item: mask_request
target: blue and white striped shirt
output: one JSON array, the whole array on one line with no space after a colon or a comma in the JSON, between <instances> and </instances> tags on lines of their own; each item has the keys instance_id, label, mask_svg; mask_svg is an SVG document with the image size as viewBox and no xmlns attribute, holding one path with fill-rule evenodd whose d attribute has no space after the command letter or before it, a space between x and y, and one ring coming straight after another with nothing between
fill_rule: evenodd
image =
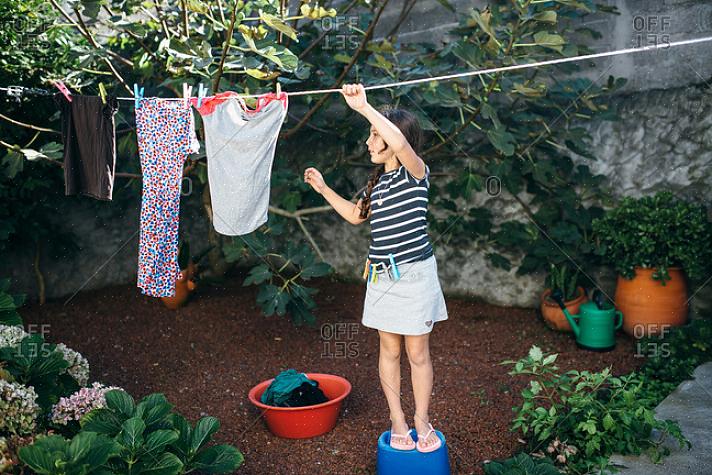
<instances>
[{"instance_id":1,"label":"blue and white striped shirt","mask_svg":"<svg viewBox=\"0 0 712 475\"><path fill-rule=\"evenodd\" d=\"M402 164L398 169L382 174L371 193L371 240L369 250L369 258L372 263L381 263L390 264L388 255L392 253L397 264L427 259L434 254L427 232L427 222L426 218L428 199L429 179L429 168L426 164L426 175L421 181L411 175ZM363 190L362 197L367 193Z\"/></svg>"}]
</instances>

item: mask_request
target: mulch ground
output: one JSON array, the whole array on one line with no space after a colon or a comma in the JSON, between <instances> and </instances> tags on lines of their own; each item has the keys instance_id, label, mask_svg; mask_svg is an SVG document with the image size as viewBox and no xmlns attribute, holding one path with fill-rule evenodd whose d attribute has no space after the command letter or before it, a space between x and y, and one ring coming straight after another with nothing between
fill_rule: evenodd
<instances>
[{"instance_id":1,"label":"mulch ground","mask_svg":"<svg viewBox=\"0 0 712 475\"><path fill-rule=\"evenodd\" d=\"M238 474L332 474L375 473L376 438L390 427L387 405L378 380L378 332L359 325L365 289L362 285L321 279L312 284L319 288L316 326L295 328L287 317L264 317L255 303L256 287L242 287L239 276L220 287L202 287L183 310L170 311L158 300L143 296L134 286L121 286L80 293L65 306L62 300L20 309L26 324L44 325L48 341L65 343L89 358L92 380L121 387L138 399L153 392L163 392L176 409L194 422L203 415L217 416L222 424L215 440L237 446L246 459ZM556 352L561 369L598 370L611 365L615 375L631 371L642 362L635 357L634 344L626 335L619 335L616 350L604 354L578 350L571 335L548 330L535 310L499 307L474 301L447 298L449 320L436 324L430 339L435 375L431 412L432 423L447 436L453 474L482 474L481 462L510 456L519 448L518 435L509 431L513 407L521 402L519 392L527 381L509 376L501 360L522 358L534 343L547 352ZM354 388L345 401L336 428L323 436L305 440L280 439L271 434L246 396L251 387L289 367L300 371L338 374L348 379ZM402 363L403 408L410 418L414 411L409 369L404 351ZM336 341L335 330L343 331Z\"/></svg>"}]
</instances>

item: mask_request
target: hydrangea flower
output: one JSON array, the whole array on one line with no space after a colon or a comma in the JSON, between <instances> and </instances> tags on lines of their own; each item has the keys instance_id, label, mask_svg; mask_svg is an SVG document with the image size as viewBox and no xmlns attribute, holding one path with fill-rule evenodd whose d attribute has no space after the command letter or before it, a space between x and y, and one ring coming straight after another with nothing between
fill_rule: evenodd
<instances>
[{"instance_id":1,"label":"hydrangea flower","mask_svg":"<svg viewBox=\"0 0 712 475\"><path fill-rule=\"evenodd\" d=\"M70 421L79 421L82 417L93 409L105 407L106 404L105 397L106 392L113 389L122 389L114 386L107 387L98 382L94 382L91 387L84 387L68 397L62 397L58 403L53 406L50 416L52 423L59 425L65 425Z\"/></svg>"},{"instance_id":2,"label":"hydrangea flower","mask_svg":"<svg viewBox=\"0 0 712 475\"><path fill-rule=\"evenodd\" d=\"M71 365L65 371L76 380L79 386L85 387L89 378L89 364L87 359L78 352L68 347L62 343L56 344L56 350L61 352L63 355L63 359Z\"/></svg>"},{"instance_id":3,"label":"hydrangea flower","mask_svg":"<svg viewBox=\"0 0 712 475\"><path fill-rule=\"evenodd\" d=\"M5 347L13 347L19 344L22 339L30 335L24 331L22 327L18 326L12 326L4 325L0 324L0 348Z\"/></svg>"},{"instance_id":4,"label":"hydrangea flower","mask_svg":"<svg viewBox=\"0 0 712 475\"><path fill-rule=\"evenodd\" d=\"M40 414L41 409L36 402L37 394L32 386L28 387L14 382L10 382L0 379L0 432L8 432L16 434L25 434L33 432L36 425L35 420Z\"/></svg>"},{"instance_id":5,"label":"hydrangea flower","mask_svg":"<svg viewBox=\"0 0 712 475\"><path fill-rule=\"evenodd\" d=\"M12 455L8 443L7 439L4 437L0 437L0 473L4 473L8 472L10 468L13 464Z\"/></svg>"}]
</instances>

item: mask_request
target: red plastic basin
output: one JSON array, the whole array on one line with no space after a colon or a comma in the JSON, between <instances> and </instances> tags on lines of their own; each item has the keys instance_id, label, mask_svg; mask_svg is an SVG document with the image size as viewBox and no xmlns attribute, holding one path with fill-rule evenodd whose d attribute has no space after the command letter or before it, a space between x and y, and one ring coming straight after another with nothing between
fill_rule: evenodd
<instances>
[{"instance_id":1,"label":"red plastic basin","mask_svg":"<svg viewBox=\"0 0 712 475\"><path fill-rule=\"evenodd\" d=\"M351 392L351 385L346 379L335 375L315 373L305 373L308 378L317 381L321 390L329 400L320 404L301 407L278 407L265 405L260 400L261 396L274 379L261 382L250 390L248 396L250 401L263 413L267 426L272 433L280 437L295 439L315 437L331 430L335 425L340 409L342 400Z\"/></svg>"}]
</instances>

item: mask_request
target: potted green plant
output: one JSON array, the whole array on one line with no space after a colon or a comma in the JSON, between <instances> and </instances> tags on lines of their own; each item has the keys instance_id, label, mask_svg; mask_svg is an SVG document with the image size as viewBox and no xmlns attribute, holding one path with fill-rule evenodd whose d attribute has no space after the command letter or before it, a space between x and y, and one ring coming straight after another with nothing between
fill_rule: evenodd
<instances>
[{"instance_id":1,"label":"potted green plant","mask_svg":"<svg viewBox=\"0 0 712 475\"><path fill-rule=\"evenodd\" d=\"M549 272L545 281L545 289L541 297L541 303L540 308L542 316L548 327L554 330L571 332L572 329L563 311L556 302L550 296L554 290L559 289L562 291L565 305L570 314L578 314L580 305L588 300L587 296L583 287L579 285L579 281L580 273L578 269L566 263L558 265L551 263Z\"/></svg>"},{"instance_id":2,"label":"potted green plant","mask_svg":"<svg viewBox=\"0 0 712 475\"><path fill-rule=\"evenodd\" d=\"M655 195L636 199L629 197L623 198L618 206L606 212L603 217L592 222L596 252L611 263L618 274L615 302L624 317L623 329L629 334L638 337L660 333L665 327L682 325L687 321L688 311L687 278L694 281L706 278L706 271L712 261L712 225L703 206L677 199L669 192L660 192Z\"/></svg>"}]
</instances>

